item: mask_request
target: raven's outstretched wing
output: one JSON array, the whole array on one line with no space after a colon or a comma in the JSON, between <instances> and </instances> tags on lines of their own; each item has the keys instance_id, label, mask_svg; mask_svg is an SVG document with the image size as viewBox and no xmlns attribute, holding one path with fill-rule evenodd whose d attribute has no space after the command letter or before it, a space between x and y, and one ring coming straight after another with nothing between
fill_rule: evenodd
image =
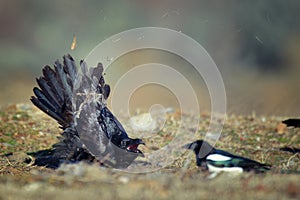
<instances>
[{"instance_id":1,"label":"raven's outstretched wing","mask_svg":"<svg viewBox=\"0 0 300 200\"><path fill-rule=\"evenodd\" d=\"M86 135L91 138L91 136L97 136L99 140L93 140L94 144L99 148L100 147L104 148L106 146L101 145L99 138L105 138L106 134L101 128L99 124L96 120L94 122L83 120L80 126L76 126L76 108L81 106L84 114L95 115L100 112L97 110L91 111L91 108L95 108L95 106L82 106L86 100L86 96L82 95L77 95L78 92L87 92L91 93L92 89L100 98L97 104L101 105L100 109L105 107L105 101L109 94L109 86L105 84L102 74L103 68L101 64L94 68L88 69L86 65L82 60L81 65L81 69L84 73L85 77L80 77L77 68L73 59L70 55L63 56L63 65L58 60L56 61L53 69L49 66L45 66L43 69L43 76L37 79L37 81L39 88L36 87L33 89L35 96L30 97L33 104L58 122L63 130L62 137L59 137L60 141L59 143L53 145L53 150L51 154L51 159L63 162L66 160L73 161L77 161L82 159L86 159L86 155L91 153L89 149L85 147L90 145L83 144L89 140L81 139L78 131L83 132L82 128L88 128ZM39 158L45 161L45 157L39 157ZM90 75L84 70L89 70ZM94 119L98 118L94 115ZM85 118L92 118L89 116Z\"/></svg>"},{"instance_id":2,"label":"raven's outstretched wing","mask_svg":"<svg viewBox=\"0 0 300 200\"><path fill-rule=\"evenodd\" d=\"M109 85L105 84L103 76L103 66L99 63L95 68L88 68L84 61L80 61L80 69L78 70L72 57L68 55L64 57L63 65L58 61L55 62L54 69L48 66L44 67L43 72L43 77L38 78L37 82L40 88L34 87L34 95L31 99L34 105L53 118L57 120L63 130L62 136L59 143L53 145L53 153L50 154L52 160L57 160L60 162L71 161L71 162L85 159L92 160L95 158L102 163L115 167L127 167L137 157L140 152L136 147L143 142L141 140L129 138L123 127L108 109L105 102L109 95L110 91ZM45 157L40 157L45 164ZM123 157L128 157L125 163ZM124 155L125 153L130 154L130 156Z\"/></svg>"}]
</instances>

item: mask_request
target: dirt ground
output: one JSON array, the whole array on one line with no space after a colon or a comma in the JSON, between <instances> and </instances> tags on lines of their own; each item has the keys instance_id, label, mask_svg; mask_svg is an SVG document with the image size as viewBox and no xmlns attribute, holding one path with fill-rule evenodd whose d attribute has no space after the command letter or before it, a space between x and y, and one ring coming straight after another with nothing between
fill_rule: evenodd
<instances>
[{"instance_id":1,"label":"dirt ground","mask_svg":"<svg viewBox=\"0 0 300 200\"><path fill-rule=\"evenodd\" d=\"M81 163L70 165L64 165L55 170L34 166L30 163L32 158L25 153L50 148L56 141L60 131L56 122L28 104L17 104L0 109L0 200L10 199L125 199L234 199L300 199L300 157L299 153L279 150L283 147L300 148L300 129L286 127L280 123L285 117L263 116L238 116L232 115L228 117L221 136L215 147L265 163L273 164L272 170L264 174L245 173L235 176L224 173L210 180L209 174L197 168L192 154L187 152L177 157L168 165L149 173L132 173ZM153 136L144 139L147 145L142 149L145 153L156 151L174 138L174 131L178 126L178 111L168 115L166 127ZM195 134L200 139L205 131L211 117L207 114L202 114L198 129Z\"/></svg>"}]
</instances>

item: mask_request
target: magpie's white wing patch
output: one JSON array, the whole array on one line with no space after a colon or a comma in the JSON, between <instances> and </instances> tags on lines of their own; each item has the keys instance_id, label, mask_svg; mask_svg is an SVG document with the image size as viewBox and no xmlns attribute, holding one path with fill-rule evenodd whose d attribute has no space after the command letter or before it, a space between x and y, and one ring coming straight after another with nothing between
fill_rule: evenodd
<instances>
[{"instance_id":1,"label":"magpie's white wing patch","mask_svg":"<svg viewBox=\"0 0 300 200\"><path fill-rule=\"evenodd\" d=\"M218 154L212 154L208 156L207 155L207 160L216 161L227 161L233 159L230 157Z\"/></svg>"}]
</instances>

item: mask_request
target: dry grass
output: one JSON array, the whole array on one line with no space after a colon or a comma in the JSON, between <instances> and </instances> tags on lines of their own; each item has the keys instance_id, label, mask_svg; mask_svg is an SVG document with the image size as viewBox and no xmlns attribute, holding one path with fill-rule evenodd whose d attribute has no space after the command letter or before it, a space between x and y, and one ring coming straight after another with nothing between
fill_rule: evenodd
<instances>
[{"instance_id":1,"label":"dry grass","mask_svg":"<svg viewBox=\"0 0 300 200\"><path fill-rule=\"evenodd\" d=\"M227 121L216 147L250 158L273 165L272 171L258 175L250 173L245 173L239 176L231 176L227 174L222 174L213 179L208 179L208 174L196 168L193 154L187 152L180 156L170 155L172 161L169 165L150 173L129 173L82 163L64 166L57 170L52 170L27 164L22 162L29 157L24 153L48 148L57 141L56 137L59 132L58 125L40 112L28 105L14 105L0 110L0 154L13 153L13 156L0 156L0 199L115 199L230 199L296 199L300 197L300 155L282 151L278 148L286 146L300 148L300 130L282 127L278 124L285 118L275 117L247 116L228 116ZM153 152L169 143L176 137L176 130L179 125L179 113L173 113L168 116L164 129L145 139L147 144L143 151L147 153ZM210 115L202 114L198 130L194 130L194 137L203 138ZM181 122L186 130L192 130L188 122Z\"/></svg>"}]
</instances>

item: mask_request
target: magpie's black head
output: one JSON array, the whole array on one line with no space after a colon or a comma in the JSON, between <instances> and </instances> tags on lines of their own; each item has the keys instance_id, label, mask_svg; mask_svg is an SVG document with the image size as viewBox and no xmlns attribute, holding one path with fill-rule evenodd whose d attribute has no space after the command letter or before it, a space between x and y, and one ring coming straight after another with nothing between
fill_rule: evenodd
<instances>
[{"instance_id":1,"label":"magpie's black head","mask_svg":"<svg viewBox=\"0 0 300 200\"><path fill-rule=\"evenodd\" d=\"M145 144L141 139L136 139L126 138L128 139L123 139L121 142L121 148L126 150L127 151L132 153L136 153L140 156L144 157L144 155L138 148L138 146L142 144L142 145L146 145Z\"/></svg>"},{"instance_id":2,"label":"magpie's black head","mask_svg":"<svg viewBox=\"0 0 300 200\"><path fill-rule=\"evenodd\" d=\"M210 145L206 142L202 140L197 140L191 143L189 143L183 146L183 148L188 149L195 151L195 153L197 153L198 154L202 145L208 146L212 146Z\"/></svg>"},{"instance_id":3,"label":"magpie's black head","mask_svg":"<svg viewBox=\"0 0 300 200\"><path fill-rule=\"evenodd\" d=\"M184 145L183 148L189 149L194 151L196 155L198 155L198 153L201 158L208 156L207 155L213 151L214 151L214 147L212 146L207 142L203 140L199 140L195 141L191 143ZM201 153L200 151L201 149Z\"/></svg>"},{"instance_id":4,"label":"magpie's black head","mask_svg":"<svg viewBox=\"0 0 300 200\"><path fill-rule=\"evenodd\" d=\"M196 158L197 166L202 167L206 169L207 169L206 161L206 157L212 152L215 150L208 142L202 140L198 140L191 143L184 145L183 148L193 150L195 154Z\"/></svg>"}]
</instances>

